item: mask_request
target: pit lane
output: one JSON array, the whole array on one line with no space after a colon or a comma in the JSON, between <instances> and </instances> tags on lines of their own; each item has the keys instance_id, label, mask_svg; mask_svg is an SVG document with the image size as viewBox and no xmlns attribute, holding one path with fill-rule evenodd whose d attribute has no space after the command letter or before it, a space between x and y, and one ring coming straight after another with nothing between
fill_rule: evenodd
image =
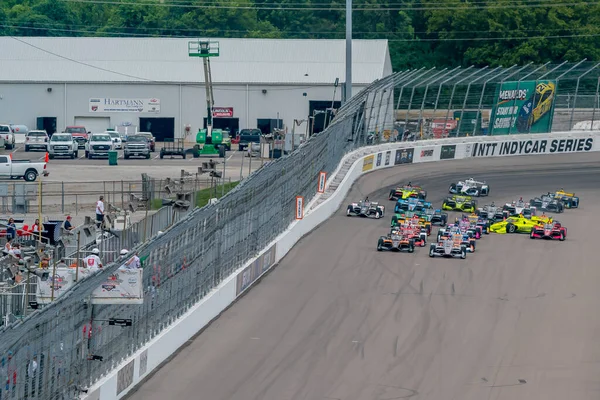
<instances>
[{"instance_id":1,"label":"pit lane","mask_svg":"<svg viewBox=\"0 0 600 400\"><path fill-rule=\"evenodd\" d=\"M378 400L389 399L466 400L597 399L600 389L600 347L597 343L600 321L598 310L600 277L594 220L597 213L600 177L600 158L597 154L575 155L563 155L465 160L410 165L374 172L359 179L336 214L300 242L276 268L128 398L138 400L207 398L213 400L276 400L299 399ZM390 187L410 181L427 189L429 200L439 207L450 182L471 176L488 181L491 187L490 197L479 199L480 206L495 200L497 205L521 197L528 198L562 187L581 196L580 209L567 211L557 217L568 229L567 242L530 240L527 235L489 235L479 241L476 254L469 254L466 260L429 258L426 247L411 254L379 253L375 250L377 238L388 231L393 203L386 200ZM366 196L387 206L385 218L379 221L345 217L346 203Z\"/></svg>"}]
</instances>

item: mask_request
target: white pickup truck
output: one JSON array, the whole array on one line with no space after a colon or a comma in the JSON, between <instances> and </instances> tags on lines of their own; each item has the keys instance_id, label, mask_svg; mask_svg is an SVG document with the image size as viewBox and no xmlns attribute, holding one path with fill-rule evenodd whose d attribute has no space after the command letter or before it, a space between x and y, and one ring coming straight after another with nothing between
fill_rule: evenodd
<instances>
[{"instance_id":1,"label":"white pickup truck","mask_svg":"<svg viewBox=\"0 0 600 400\"><path fill-rule=\"evenodd\" d=\"M32 162L28 160L13 160L8 156L4 155L0 155L0 179L17 179L22 178L26 181L31 182L36 180L39 175L48 176L47 165L45 162Z\"/></svg>"}]
</instances>

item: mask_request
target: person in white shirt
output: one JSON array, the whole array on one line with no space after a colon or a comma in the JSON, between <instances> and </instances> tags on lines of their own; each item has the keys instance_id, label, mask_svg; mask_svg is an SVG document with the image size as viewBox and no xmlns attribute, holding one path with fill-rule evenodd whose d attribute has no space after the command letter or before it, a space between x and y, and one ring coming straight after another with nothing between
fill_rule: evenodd
<instances>
[{"instance_id":1,"label":"person in white shirt","mask_svg":"<svg viewBox=\"0 0 600 400\"><path fill-rule=\"evenodd\" d=\"M105 211L104 207L103 196L100 196L98 201L96 204L96 215L97 227L101 227L104 220L104 211Z\"/></svg>"},{"instance_id":2,"label":"person in white shirt","mask_svg":"<svg viewBox=\"0 0 600 400\"><path fill-rule=\"evenodd\" d=\"M137 253L135 253L133 257L132 257L122 265L122 268L129 269L137 269L141 268L141 263L140 258L139 258ZM130 252L126 249L122 249L120 253L121 257L125 256Z\"/></svg>"},{"instance_id":3,"label":"person in white shirt","mask_svg":"<svg viewBox=\"0 0 600 400\"><path fill-rule=\"evenodd\" d=\"M95 248L92 250L92 254L84 258L84 263L85 267L94 272L104 267L103 266L101 260L98 255L100 254L99 249Z\"/></svg>"}]
</instances>

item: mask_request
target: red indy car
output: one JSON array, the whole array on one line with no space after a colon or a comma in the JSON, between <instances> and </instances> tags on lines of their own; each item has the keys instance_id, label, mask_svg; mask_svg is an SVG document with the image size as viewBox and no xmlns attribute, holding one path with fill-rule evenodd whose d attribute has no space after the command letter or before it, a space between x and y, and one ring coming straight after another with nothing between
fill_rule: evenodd
<instances>
[{"instance_id":1,"label":"red indy car","mask_svg":"<svg viewBox=\"0 0 600 400\"><path fill-rule=\"evenodd\" d=\"M558 222L554 221L555 222L548 223L541 225L537 225L531 230L530 237L532 239L548 239L564 241L567 235L567 229Z\"/></svg>"},{"instance_id":2,"label":"red indy car","mask_svg":"<svg viewBox=\"0 0 600 400\"><path fill-rule=\"evenodd\" d=\"M406 222L399 226L392 228L392 231L398 231L402 232L402 234L407 236L414 241L415 246L424 247L427 241L427 231L423 228L417 224L416 224L410 222Z\"/></svg>"}]
</instances>

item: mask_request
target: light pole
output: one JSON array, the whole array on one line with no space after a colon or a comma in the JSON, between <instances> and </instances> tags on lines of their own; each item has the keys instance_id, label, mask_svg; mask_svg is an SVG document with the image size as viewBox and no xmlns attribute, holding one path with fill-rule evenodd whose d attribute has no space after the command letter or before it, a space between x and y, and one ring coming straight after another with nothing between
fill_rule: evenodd
<instances>
[{"instance_id":1,"label":"light pole","mask_svg":"<svg viewBox=\"0 0 600 400\"><path fill-rule=\"evenodd\" d=\"M352 95L352 0L346 0L346 72L344 88L344 96L343 103L349 101Z\"/></svg>"}]
</instances>

